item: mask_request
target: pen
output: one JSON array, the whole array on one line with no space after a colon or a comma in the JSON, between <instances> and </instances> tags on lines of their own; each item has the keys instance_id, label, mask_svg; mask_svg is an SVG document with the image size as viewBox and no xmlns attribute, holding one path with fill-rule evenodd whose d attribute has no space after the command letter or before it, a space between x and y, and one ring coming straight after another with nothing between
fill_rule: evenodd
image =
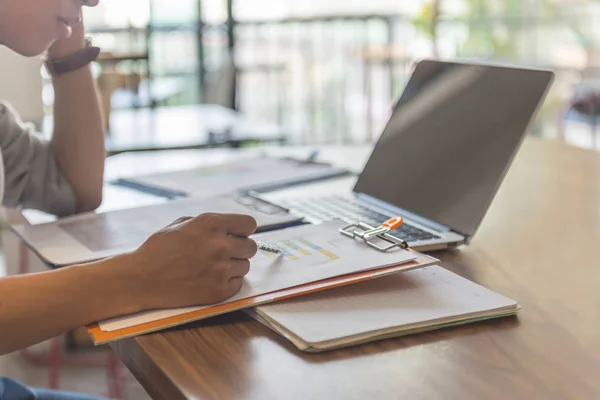
<instances>
[{"instance_id":1,"label":"pen","mask_svg":"<svg viewBox=\"0 0 600 400\"><path fill-rule=\"evenodd\" d=\"M256 242L259 250L277 254L283 254L283 250L278 246L261 242L257 241Z\"/></svg>"},{"instance_id":2,"label":"pen","mask_svg":"<svg viewBox=\"0 0 600 400\"><path fill-rule=\"evenodd\" d=\"M315 162L319 155L319 151L317 150L313 150L307 159L308 162Z\"/></svg>"}]
</instances>

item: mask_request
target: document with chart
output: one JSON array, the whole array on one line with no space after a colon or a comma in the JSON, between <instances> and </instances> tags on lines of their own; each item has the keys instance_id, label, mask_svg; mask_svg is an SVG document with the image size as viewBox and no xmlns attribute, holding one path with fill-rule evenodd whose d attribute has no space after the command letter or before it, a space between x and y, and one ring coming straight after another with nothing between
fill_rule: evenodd
<instances>
[{"instance_id":1,"label":"document with chart","mask_svg":"<svg viewBox=\"0 0 600 400\"><path fill-rule=\"evenodd\" d=\"M361 241L340 234L339 230L347 224L341 221L333 221L319 225L306 225L263 234L255 235L257 240L279 246L284 251L280 256L266 252L259 252L251 261L251 267L240 292L231 298L219 304L179 309L156 310L103 321L91 328L90 332L98 344L185 323L281 299L362 281L389 274L436 264L438 260L413 251L399 249L388 252L379 252Z\"/></svg>"}]
</instances>

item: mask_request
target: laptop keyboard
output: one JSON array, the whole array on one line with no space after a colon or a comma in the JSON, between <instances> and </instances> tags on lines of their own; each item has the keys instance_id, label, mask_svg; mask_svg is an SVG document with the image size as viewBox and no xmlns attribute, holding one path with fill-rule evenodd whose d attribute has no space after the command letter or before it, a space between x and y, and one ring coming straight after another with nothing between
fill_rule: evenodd
<instances>
[{"instance_id":1,"label":"laptop keyboard","mask_svg":"<svg viewBox=\"0 0 600 400\"><path fill-rule=\"evenodd\" d=\"M321 222L329 221L333 219L340 218L350 223L363 222L376 227L393 216L382 214L360 204L352 199L339 196L327 196L329 197L305 198L307 199L284 201L281 205L289 209L293 213ZM396 230L389 233L392 235L408 242L425 240L440 239L440 237L429 232L420 229L405 222Z\"/></svg>"}]
</instances>

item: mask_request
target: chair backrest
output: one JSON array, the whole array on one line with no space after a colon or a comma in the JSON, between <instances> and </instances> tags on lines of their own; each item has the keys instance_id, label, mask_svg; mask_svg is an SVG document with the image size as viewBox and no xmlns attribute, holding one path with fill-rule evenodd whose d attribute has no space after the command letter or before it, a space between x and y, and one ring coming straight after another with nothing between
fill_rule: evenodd
<instances>
[{"instance_id":1,"label":"chair backrest","mask_svg":"<svg viewBox=\"0 0 600 400\"><path fill-rule=\"evenodd\" d=\"M222 64L218 69L207 74L206 78L205 89L203 95L203 102L207 104L217 104L232 109L236 108L237 74L237 70L232 56L230 52L227 52Z\"/></svg>"}]
</instances>

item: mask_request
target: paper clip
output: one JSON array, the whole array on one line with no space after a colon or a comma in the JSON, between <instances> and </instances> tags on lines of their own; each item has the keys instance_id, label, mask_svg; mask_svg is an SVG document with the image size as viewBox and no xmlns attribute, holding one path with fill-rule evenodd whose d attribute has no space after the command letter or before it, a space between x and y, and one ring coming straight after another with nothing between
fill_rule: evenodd
<instances>
[{"instance_id":1,"label":"paper clip","mask_svg":"<svg viewBox=\"0 0 600 400\"><path fill-rule=\"evenodd\" d=\"M396 217L384 222L380 227L374 227L363 222L359 222L348 226L340 230L340 233L353 239L358 238L363 240L368 245L382 252L387 252L395 248L407 249L409 247L407 242L388 233L393 231L403 224L403 219L400 217ZM387 243L387 246L379 246L374 240L379 239Z\"/></svg>"}]
</instances>

